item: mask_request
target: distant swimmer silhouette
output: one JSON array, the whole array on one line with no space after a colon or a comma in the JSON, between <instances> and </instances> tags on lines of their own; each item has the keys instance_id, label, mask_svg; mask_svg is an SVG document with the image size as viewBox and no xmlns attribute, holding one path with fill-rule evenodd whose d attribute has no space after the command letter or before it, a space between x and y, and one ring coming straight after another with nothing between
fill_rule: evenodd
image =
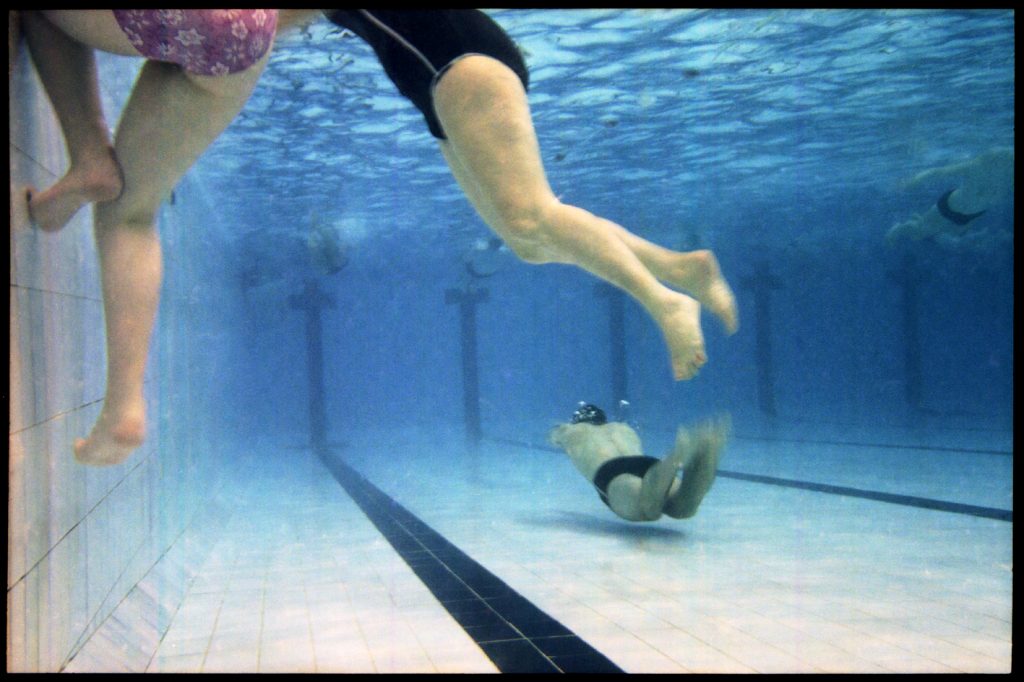
<instances>
[{"instance_id":1,"label":"distant swimmer silhouette","mask_svg":"<svg viewBox=\"0 0 1024 682\"><path fill-rule=\"evenodd\" d=\"M714 480L729 428L727 417L701 423L690 432L683 428L678 430L673 450L662 460L643 455L640 438L632 428L621 422L608 422L603 411L594 405L582 404L569 423L556 426L549 435L551 443L565 450L580 473L593 483L602 501L618 516L628 521L641 522L657 520L664 514L677 519L693 517Z\"/></svg>"},{"instance_id":2,"label":"distant swimmer silhouette","mask_svg":"<svg viewBox=\"0 0 1024 682\"><path fill-rule=\"evenodd\" d=\"M904 187L910 188L929 181L947 181L950 186L924 214L916 214L909 219L893 226L886 235L886 241L891 245L902 239L917 241L942 234L960 237L976 227L975 221L986 213L988 209L1012 195L1014 178L1014 150L1010 148L995 148L964 162L927 170L912 178Z\"/></svg>"},{"instance_id":3,"label":"distant swimmer silhouette","mask_svg":"<svg viewBox=\"0 0 1024 682\"><path fill-rule=\"evenodd\" d=\"M465 253L462 258L467 274L474 279L484 279L492 276L500 270L503 264L503 254L507 252L502 241L495 236L488 239L475 241Z\"/></svg>"},{"instance_id":4,"label":"distant swimmer silhouette","mask_svg":"<svg viewBox=\"0 0 1024 682\"><path fill-rule=\"evenodd\" d=\"M313 215L311 219L311 225L306 237L306 243L313 267L319 274L326 275L336 274L345 268L349 262L347 248L336 226L330 225L317 215Z\"/></svg>"}]
</instances>

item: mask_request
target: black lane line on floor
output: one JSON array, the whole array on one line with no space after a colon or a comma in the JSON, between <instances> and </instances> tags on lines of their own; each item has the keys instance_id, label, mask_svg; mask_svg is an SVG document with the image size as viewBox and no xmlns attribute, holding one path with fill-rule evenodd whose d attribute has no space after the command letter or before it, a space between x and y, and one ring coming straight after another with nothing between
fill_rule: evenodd
<instances>
[{"instance_id":1,"label":"black lane line on floor","mask_svg":"<svg viewBox=\"0 0 1024 682\"><path fill-rule=\"evenodd\" d=\"M718 475L722 477L827 493L926 509L943 511L1009 522L1013 522L1013 511L964 504L926 498L888 493L788 479L719 470Z\"/></svg>"},{"instance_id":2,"label":"black lane line on floor","mask_svg":"<svg viewBox=\"0 0 1024 682\"><path fill-rule=\"evenodd\" d=\"M838 495L862 498L888 503L973 516L1009 522L1013 522L1013 511L995 508L983 507L927 498L896 494L790 479L728 471L719 469L717 475L722 477L814 491ZM562 452L553 448L510 439L488 438L490 440L525 448L555 452Z\"/></svg>"},{"instance_id":3,"label":"black lane line on floor","mask_svg":"<svg viewBox=\"0 0 1024 682\"><path fill-rule=\"evenodd\" d=\"M999 449L965 448L945 446L925 445L911 445L888 443L874 443L851 441L838 441L784 438L774 438L743 436L733 436L738 440L743 440L776 443L794 443L804 445L822 445L854 447L929 452L947 452L967 454L978 454L1002 456L1012 456L1013 452Z\"/></svg>"},{"instance_id":4,"label":"black lane line on floor","mask_svg":"<svg viewBox=\"0 0 1024 682\"><path fill-rule=\"evenodd\" d=\"M320 452L321 459L336 479L419 578L491 660L502 673L621 673L625 672L570 630L538 608L342 461L338 455L330 452Z\"/></svg>"}]
</instances>

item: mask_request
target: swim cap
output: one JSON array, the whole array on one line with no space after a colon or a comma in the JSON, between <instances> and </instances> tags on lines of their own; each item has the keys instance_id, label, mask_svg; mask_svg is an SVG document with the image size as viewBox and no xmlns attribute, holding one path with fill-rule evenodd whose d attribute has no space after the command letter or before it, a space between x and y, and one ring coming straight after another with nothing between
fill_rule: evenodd
<instances>
[{"instance_id":1,"label":"swim cap","mask_svg":"<svg viewBox=\"0 0 1024 682\"><path fill-rule=\"evenodd\" d=\"M598 407L594 405L585 403L581 403L579 408L573 414L572 419L572 423L588 423L596 425L601 425L607 423L607 419L605 413Z\"/></svg>"}]
</instances>

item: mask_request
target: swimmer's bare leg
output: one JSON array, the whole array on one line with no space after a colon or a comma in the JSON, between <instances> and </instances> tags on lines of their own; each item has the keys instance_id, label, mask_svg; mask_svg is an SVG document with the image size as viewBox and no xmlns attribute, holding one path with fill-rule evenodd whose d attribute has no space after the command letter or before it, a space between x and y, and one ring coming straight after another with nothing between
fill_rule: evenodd
<instances>
[{"instance_id":1,"label":"swimmer's bare leg","mask_svg":"<svg viewBox=\"0 0 1024 682\"><path fill-rule=\"evenodd\" d=\"M123 461L145 438L145 408L143 385L146 359L158 304L162 273L160 244L156 228L156 213L160 203L188 168L233 119L248 98L269 57L269 51L259 62L243 72L217 77L195 76L171 64L149 61L144 66L124 110L115 141L115 150L125 172L125 190L118 200L97 204L94 223L100 261L107 339L107 389L101 415L88 438L75 442L75 456L83 464L112 465Z\"/></svg>"},{"instance_id":2,"label":"swimmer's bare leg","mask_svg":"<svg viewBox=\"0 0 1024 682\"><path fill-rule=\"evenodd\" d=\"M891 246L901 239L908 239L914 241L920 241L940 234L944 234L959 238L971 229L966 225L958 225L948 220L942 215L937 206L933 204L924 214L915 214L909 219L892 227L886 235L887 244Z\"/></svg>"},{"instance_id":3,"label":"swimmer's bare leg","mask_svg":"<svg viewBox=\"0 0 1024 682\"><path fill-rule=\"evenodd\" d=\"M665 287L620 237L622 227L574 206L561 203L555 196L546 179L524 89L516 74L500 61L485 56L473 55L463 58L450 67L434 89L434 106L448 139L441 143L442 151L461 187L484 220L500 235L517 255L531 263L556 262L574 264L627 292L644 307L660 327L670 352L675 379L691 379L706 361L704 342L700 324L700 304L689 296Z\"/></svg>"},{"instance_id":4,"label":"swimmer's bare leg","mask_svg":"<svg viewBox=\"0 0 1024 682\"><path fill-rule=\"evenodd\" d=\"M43 192L27 189L29 213L32 223L45 231L60 230L86 204L114 199L122 192L123 180L114 152L107 124L103 115L93 49L73 39L55 26L38 11L22 11L22 26L36 69L53 105L65 138L70 164L65 176Z\"/></svg>"},{"instance_id":5,"label":"swimmer's bare leg","mask_svg":"<svg viewBox=\"0 0 1024 682\"><path fill-rule=\"evenodd\" d=\"M678 490L673 491L664 506L664 513L673 518L682 519L691 517L695 515L701 502L711 487L716 475L718 463L722 453L727 436L729 427L727 419L699 425L687 442L680 443L677 439L676 450L681 448L690 450L691 456L688 463L683 468L683 478Z\"/></svg>"},{"instance_id":6,"label":"swimmer's bare leg","mask_svg":"<svg viewBox=\"0 0 1024 682\"><path fill-rule=\"evenodd\" d=\"M639 509L646 520L656 520L664 511L669 496L679 487L678 478L679 471L689 465L698 452L697 443L684 429L680 428L677 434L675 446L672 452L657 464L648 469L643 479L640 490Z\"/></svg>"},{"instance_id":7,"label":"swimmer's bare leg","mask_svg":"<svg viewBox=\"0 0 1024 682\"><path fill-rule=\"evenodd\" d=\"M908 239L914 241L920 241L935 234L938 230L928 229L928 225L923 216L916 214L907 220L893 226L886 234L886 242L890 246L902 239Z\"/></svg>"}]
</instances>

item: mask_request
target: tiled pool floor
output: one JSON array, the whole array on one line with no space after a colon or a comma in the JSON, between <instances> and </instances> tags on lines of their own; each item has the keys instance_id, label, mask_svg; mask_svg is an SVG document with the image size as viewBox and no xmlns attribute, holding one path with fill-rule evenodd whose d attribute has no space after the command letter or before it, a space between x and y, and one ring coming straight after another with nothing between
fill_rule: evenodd
<instances>
[{"instance_id":1,"label":"tiled pool floor","mask_svg":"<svg viewBox=\"0 0 1024 682\"><path fill-rule=\"evenodd\" d=\"M355 471L507 585L626 672L1005 672L1010 669L1012 606L1012 522L720 476L695 519L638 525L617 520L562 455L540 448L486 440L477 457L466 455L458 437L412 432L356 434L338 453ZM302 450L269 449L248 459L231 492L237 506L146 667L150 671L497 672L508 661L492 660L437 599L315 456ZM1010 454L906 451L832 441L811 443L736 437L730 443L720 469L1012 510L1012 459Z\"/></svg>"}]
</instances>

